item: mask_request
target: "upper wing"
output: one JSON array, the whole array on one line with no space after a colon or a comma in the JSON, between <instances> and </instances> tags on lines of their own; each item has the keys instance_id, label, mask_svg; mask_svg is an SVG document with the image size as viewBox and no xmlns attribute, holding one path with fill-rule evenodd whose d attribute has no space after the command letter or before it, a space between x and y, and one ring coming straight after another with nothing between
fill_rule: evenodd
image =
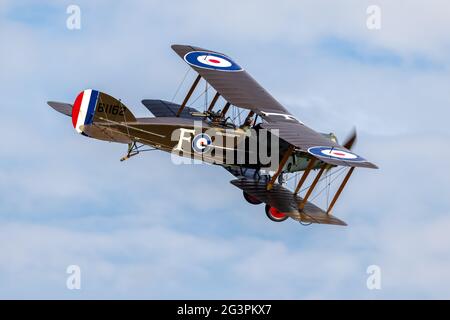
<instances>
[{"instance_id":1,"label":"upper wing","mask_svg":"<svg viewBox=\"0 0 450 320\"><path fill-rule=\"evenodd\" d=\"M224 54L192 46L182 45L172 45L172 49L206 80L222 97L233 105L243 108L249 109L254 111L262 116L266 113L273 113L280 114L283 116L276 116L276 118L282 118L286 115L293 117L285 108L262 87L242 68L230 58Z\"/></svg>"},{"instance_id":2,"label":"upper wing","mask_svg":"<svg viewBox=\"0 0 450 320\"><path fill-rule=\"evenodd\" d=\"M376 166L342 146L301 123L261 86L240 66L230 58L224 54L192 46L182 45L172 45L172 49L206 80L228 102L236 106L252 110L263 118L266 122L262 126L289 143L324 162L335 165L376 168Z\"/></svg>"}]
</instances>

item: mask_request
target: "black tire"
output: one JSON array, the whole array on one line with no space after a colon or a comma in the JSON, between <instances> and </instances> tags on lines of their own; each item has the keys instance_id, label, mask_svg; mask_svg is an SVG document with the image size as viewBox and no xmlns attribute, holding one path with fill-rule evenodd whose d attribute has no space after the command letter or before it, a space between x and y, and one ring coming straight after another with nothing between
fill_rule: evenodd
<instances>
[{"instance_id":1,"label":"black tire","mask_svg":"<svg viewBox=\"0 0 450 320\"><path fill-rule=\"evenodd\" d=\"M262 203L262 201L261 201L245 192L246 191L243 191L243 195L246 201L251 204L254 205L258 205Z\"/></svg>"},{"instance_id":2,"label":"black tire","mask_svg":"<svg viewBox=\"0 0 450 320\"><path fill-rule=\"evenodd\" d=\"M265 209L266 214L269 219L275 222L282 222L289 218L289 216L279 212L278 211L276 208L272 208L278 212L276 213L284 216L282 217L278 217L274 216L274 215L271 211L272 207L270 205L266 204Z\"/></svg>"}]
</instances>

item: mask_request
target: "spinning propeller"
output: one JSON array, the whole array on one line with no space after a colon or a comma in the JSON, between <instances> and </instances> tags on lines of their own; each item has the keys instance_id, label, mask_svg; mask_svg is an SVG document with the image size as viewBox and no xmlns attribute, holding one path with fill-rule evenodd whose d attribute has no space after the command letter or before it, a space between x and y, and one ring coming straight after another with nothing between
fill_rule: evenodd
<instances>
[{"instance_id":1,"label":"spinning propeller","mask_svg":"<svg viewBox=\"0 0 450 320\"><path fill-rule=\"evenodd\" d=\"M342 145L344 147L349 150L353 150L352 149L357 139L357 133L355 128L353 128L350 134L346 139ZM336 166L332 165L327 165L325 172L327 172L332 168Z\"/></svg>"}]
</instances>

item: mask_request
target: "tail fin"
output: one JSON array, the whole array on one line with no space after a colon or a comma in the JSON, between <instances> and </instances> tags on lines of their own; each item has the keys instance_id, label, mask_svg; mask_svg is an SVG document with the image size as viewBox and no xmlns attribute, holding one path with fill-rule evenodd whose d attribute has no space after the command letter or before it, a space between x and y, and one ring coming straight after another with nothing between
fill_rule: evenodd
<instances>
[{"instance_id":1,"label":"tail fin","mask_svg":"<svg viewBox=\"0 0 450 320\"><path fill-rule=\"evenodd\" d=\"M137 120L134 116L120 101L105 93L90 89L88 89L81 92L77 97L74 103L72 111L72 123L77 132L82 133L82 126L92 124L96 122L133 122Z\"/></svg>"}]
</instances>

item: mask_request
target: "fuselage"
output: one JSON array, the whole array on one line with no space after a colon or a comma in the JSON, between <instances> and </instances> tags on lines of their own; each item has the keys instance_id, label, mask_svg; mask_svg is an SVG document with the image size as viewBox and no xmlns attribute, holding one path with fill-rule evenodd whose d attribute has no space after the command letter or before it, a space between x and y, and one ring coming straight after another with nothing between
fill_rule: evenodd
<instances>
[{"instance_id":1,"label":"fuselage","mask_svg":"<svg viewBox=\"0 0 450 320\"><path fill-rule=\"evenodd\" d=\"M155 118L139 118L134 122L123 124L111 122L102 123L97 127L82 128L83 132L88 136L96 139L126 143L130 136L134 136L134 141L182 157L198 161L199 160L212 164L236 166L247 168L276 168L288 144L270 132L257 126L234 127L230 124L215 124L208 121L190 119L175 117L157 117ZM304 152L296 151L291 155L283 169L286 172L295 172L305 170L310 156Z\"/></svg>"}]
</instances>

